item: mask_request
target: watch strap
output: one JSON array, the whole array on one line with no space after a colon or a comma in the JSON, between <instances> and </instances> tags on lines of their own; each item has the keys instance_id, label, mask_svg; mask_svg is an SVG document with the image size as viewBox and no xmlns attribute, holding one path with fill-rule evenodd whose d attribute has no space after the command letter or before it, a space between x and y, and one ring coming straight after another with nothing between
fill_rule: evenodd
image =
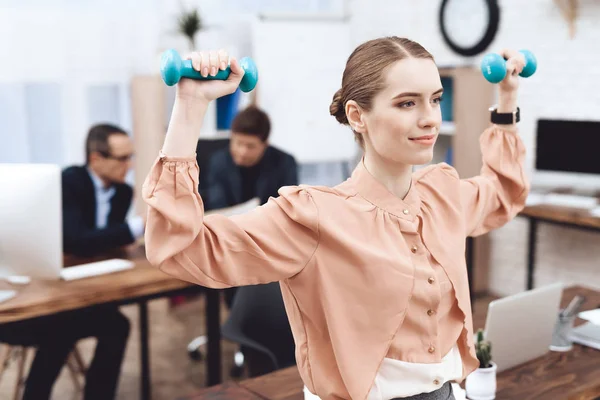
<instances>
[{"instance_id":1,"label":"watch strap","mask_svg":"<svg viewBox=\"0 0 600 400\"><path fill-rule=\"evenodd\" d=\"M497 112L497 106L495 106L490 108L491 116L491 122L495 124L509 125L520 122L520 109L518 106L515 112L509 113L501 113Z\"/></svg>"}]
</instances>

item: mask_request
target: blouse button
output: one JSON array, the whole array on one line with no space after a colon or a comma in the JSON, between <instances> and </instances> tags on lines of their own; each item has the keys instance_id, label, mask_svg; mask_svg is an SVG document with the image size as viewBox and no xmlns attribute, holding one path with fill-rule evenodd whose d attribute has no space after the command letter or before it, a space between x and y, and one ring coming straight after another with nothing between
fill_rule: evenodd
<instances>
[{"instance_id":1,"label":"blouse button","mask_svg":"<svg viewBox=\"0 0 600 400\"><path fill-rule=\"evenodd\" d=\"M428 316L433 316L435 313L435 311L431 309L430 308L427 312Z\"/></svg>"},{"instance_id":2,"label":"blouse button","mask_svg":"<svg viewBox=\"0 0 600 400\"><path fill-rule=\"evenodd\" d=\"M411 212L407 209L404 209L403 212L404 215L407 215Z\"/></svg>"},{"instance_id":3,"label":"blouse button","mask_svg":"<svg viewBox=\"0 0 600 400\"><path fill-rule=\"evenodd\" d=\"M419 248L415 245L414 244L411 248L411 252L414 253L416 253L418 249Z\"/></svg>"},{"instance_id":4,"label":"blouse button","mask_svg":"<svg viewBox=\"0 0 600 400\"><path fill-rule=\"evenodd\" d=\"M440 384L440 381L437 379L436 378L433 382L433 384L437 386L438 385Z\"/></svg>"},{"instance_id":5,"label":"blouse button","mask_svg":"<svg viewBox=\"0 0 600 400\"><path fill-rule=\"evenodd\" d=\"M431 284L433 284L435 282L435 278L433 277L429 277L428 279L428 283Z\"/></svg>"},{"instance_id":6,"label":"blouse button","mask_svg":"<svg viewBox=\"0 0 600 400\"><path fill-rule=\"evenodd\" d=\"M433 353L435 352L435 348L434 346L430 346L428 350L429 353Z\"/></svg>"}]
</instances>

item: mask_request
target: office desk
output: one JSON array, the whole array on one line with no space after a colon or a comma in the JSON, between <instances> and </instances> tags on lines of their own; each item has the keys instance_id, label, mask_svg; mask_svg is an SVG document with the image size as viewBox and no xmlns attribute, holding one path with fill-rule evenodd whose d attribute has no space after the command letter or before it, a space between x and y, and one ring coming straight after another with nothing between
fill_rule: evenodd
<instances>
[{"instance_id":1,"label":"office desk","mask_svg":"<svg viewBox=\"0 0 600 400\"><path fill-rule=\"evenodd\" d=\"M17 289L19 294L10 300L0 303L0 324L16 321L28 320L63 312L106 305L121 305L138 303L140 310L141 399L151 399L149 357L148 316L147 302L152 299L179 294L195 293L202 291L206 293L207 333L209 343L207 353L207 385L220 383L221 368L219 299L219 291L211 290L170 277L149 264L141 248L132 248L125 252L117 252L107 257L128 258L135 262L135 267L129 270L88 278L66 282L61 280L33 280L30 284L23 286L12 286L6 282L0 282L0 289ZM85 259L73 257L65 257L65 265L74 265L99 260L103 258Z\"/></svg>"},{"instance_id":2,"label":"office desk","mask_svg":"<svg viewBox=\"0 0 600 400\"><path fill-rule=\"evenodd\" d=\"M600 232L600 217L593 216L586 210L577 209L545 205L536 205L534 206L526 206L519 216L529 219L529 232L527 256L527 281L526 288L531 290L534 286L535 259L536 253L537 229L540 222L583 230Z\"/></svg>"},{"instance_id":3,"label":"office desk","mask_svg":"<svg viewBox=\"0 0 600 400\"><path fill-rule=\"evenodd\" d=\"M600 394L600 351L575 344L573 350L566 353L557 353L551 352L539 358L498 374L496 400L595 400ZM231 382L208 389L186 399L188 400L213 399L240 399L303 400L303 384L295 366L270 374L237 383ZM580 287L565 289L562 304L563 308L576 293L584 294L587 298L582 310L597 308L600 304L600 292ZM480 304L474 314L474 327L484 327L487 310L487 304ZM480 301L488 304L491 299ZM579 320L577 324L584 322Z\"/></svg>"}]
</instances>

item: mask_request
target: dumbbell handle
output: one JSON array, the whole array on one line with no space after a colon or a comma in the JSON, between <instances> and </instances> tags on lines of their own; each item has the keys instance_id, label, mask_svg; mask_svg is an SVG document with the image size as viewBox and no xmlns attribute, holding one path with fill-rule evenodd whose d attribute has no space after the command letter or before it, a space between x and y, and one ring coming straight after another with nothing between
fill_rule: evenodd
<instances>
[{"instance_id":1,"label":"dumbbell handle","mask_svg":"<svg viewBox=\"0 0 600 400\"><path fill-rule=\"evenodd\" d=\"M205 77L198 71L194 69L191 60L182 60L182 66L180 70L181 74L181 77L189 78L197 80L227 80L231 72L231 68L229 66L224 70L219 70L215 76L209 75Z\"/></svg>"}]
</instances>

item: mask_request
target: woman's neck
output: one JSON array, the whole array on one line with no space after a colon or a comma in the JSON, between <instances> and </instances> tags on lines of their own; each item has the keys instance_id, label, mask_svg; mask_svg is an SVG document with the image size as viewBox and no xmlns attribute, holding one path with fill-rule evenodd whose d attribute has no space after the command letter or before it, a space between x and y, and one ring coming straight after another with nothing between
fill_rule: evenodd
<instances>
[{"instance_id":1,"label":"woman's neck","mask_svg":"<svg viewBox=\"0 0 600 400\"><path fill-rule=\"evenodd\" d=\"M371 157L367 154L364 154L364 165L368 172L378 181L382 184L393 194L401 199L404 199L410 190L412 178L412 166L410 165L398 163L390 163L376 157Z\"/></svg>"}]
</instances>

